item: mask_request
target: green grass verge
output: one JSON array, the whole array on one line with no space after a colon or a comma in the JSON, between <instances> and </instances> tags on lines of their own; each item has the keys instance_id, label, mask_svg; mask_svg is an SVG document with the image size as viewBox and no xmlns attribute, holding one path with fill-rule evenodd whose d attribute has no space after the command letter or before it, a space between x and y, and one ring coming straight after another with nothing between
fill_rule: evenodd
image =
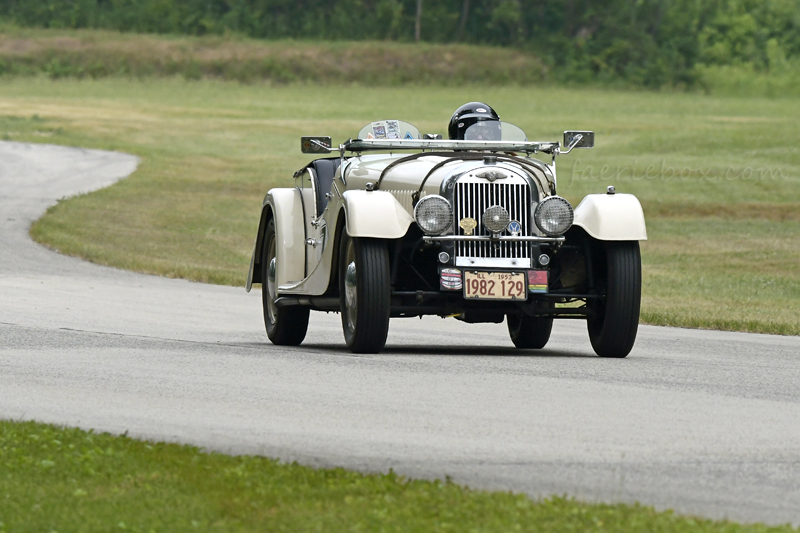
<instances>
[{"instance_id":1,"label":"green grass verge","mask_svg":"<svg viewBox=\"0 0 800 533\"><path fill-rule=\"evenodd\" d=\"M521 49L457 44L407 43L384 41L335 42L282 40L272 41L253 39L234 34L194 37L179 35L120 33L115 31L23 28L0 20L0 77L33 76L41 75L54 79L68 78L93 79L112 77L133 79L175 76L190 80L216 79L269 84L305 83L320 85L357 83L371 86L426 85L456 86L478 83L485 86L517 85L522 86L553 84L571 77L564 65L547 65L533 52ZM758 70L749 65L721 66L697 64L689 76L695 80L688 86L664 87L669 90L744 97L793 98L800 96L800 61L782 59L770 62L770 70ZM614 77L573 82L577 86L590 85L612 89L642 87L630 81Z\"/></svg>"},{"instance_id":2,"label":"green grass verge","mask_svg":"<svg viewBox=\"0 0 800 533\"><path fill-rule=\"evenodd\" d=\"M772 532L797 531L788 526L745 525L676 515L672 511L659 512L642 505L585 504L559 497L534 502L519 493L475 491L450 482L410 480L392 473L365 475L340 469L316 469L254 456L228 456L181 445L150 442L30 422L0 421L0 532L101 532L118 531L153 532L210 531L368 531L549 532L572 531L641 532Z\"/></svg>"},{"instance_id":3,"label":"green grass verge","mask_svg":"<svg viewBox=\"0 0 800 533\"><path fill-rule=\"evenodd\" d=\"M39 78L17 78L0 81L0 138L121 150L143 157L143 163L132 177L101 191L59 202L31 230L35 239L66 253L99 263L166 276L241 286L247 273L261 200L270 187L292 185L291 173L308 161L297 146L301 134L331 134L335 143L353 135L364 124L378 117L401 117L429 132L443 132L452 110L465 101L480 99L490 102L506 120L517 123L536 139L558 139L564 128L591 128L597 131L597 146L559 159L559 191L574 203L590 192L603 192L607 184L637 195L644 205L650 240L643 244L644 279L642 319L648 323L800 335L800 271L800 153L794 143L800 136L800 101L728 98L692 95L512 87L402 88L243 85L229 82L169 80L50 80Z\"/></svg>"},{"instance_id":4,"label":"green grass verge","mask_svg":"<svg viewBox=\"0 0 800 533\"><path fill-rule=\"evenodd\" d=\"M513 49L467 45L410 44L384 41L334 42L263 41L234 35L199 37L152 35L95 30L61 30L25 29L0 25L0 77L44 75L53 79L65 78L146 77L180 76L186 79L214 78L249 83L265 81L278 84L301 82L320 84L355 82L381 86L415 83L455 85L476 81L490 85L539 83L546 79L546 68L534 54Z\"/></svg>"}]
</instances>

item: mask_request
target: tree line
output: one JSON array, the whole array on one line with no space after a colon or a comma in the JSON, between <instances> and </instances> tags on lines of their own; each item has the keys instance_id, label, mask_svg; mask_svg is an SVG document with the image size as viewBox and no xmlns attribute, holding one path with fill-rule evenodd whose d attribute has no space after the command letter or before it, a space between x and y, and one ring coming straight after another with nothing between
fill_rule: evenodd
<instances>
[{"instance_id":1,"label":"tree line","mask_svg":"<svg viewBox=\"0 0 800 533\"><path fill-rule=\"evenodd\" d=\"M747 65L762 72L794 65L800 51L800 0L534 0L1 0L0 17L19 25L55 28L100 28L131 32L199 35L235 33L262 39L422 41L437 43L463 43L520 48L538 55L549 65L555 78L569 81L622 80L652 87L693 83L696 65Z\"/></svg>"}]
</instances>

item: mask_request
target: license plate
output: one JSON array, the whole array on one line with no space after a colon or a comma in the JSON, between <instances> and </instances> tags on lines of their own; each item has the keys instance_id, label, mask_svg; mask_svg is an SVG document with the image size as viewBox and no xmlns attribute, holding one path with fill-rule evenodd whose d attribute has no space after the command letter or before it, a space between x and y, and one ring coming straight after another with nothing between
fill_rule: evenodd
<instances>
[{"instance_id":1,"label":"license plate","mask_svg":"<svg viewBox=\"0 0 800 533\"><path fill-rule=\"evenodd\" d=\"M525 300L527 296L526 276L524 272L500 272L464 271L464 297L468 299L507 300Z\"/></svg>"}]
</instances>

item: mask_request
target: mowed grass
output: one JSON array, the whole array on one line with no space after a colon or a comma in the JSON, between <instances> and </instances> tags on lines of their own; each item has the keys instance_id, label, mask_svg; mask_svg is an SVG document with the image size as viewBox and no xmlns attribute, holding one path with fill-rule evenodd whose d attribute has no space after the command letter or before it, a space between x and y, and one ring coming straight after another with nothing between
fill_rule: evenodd
<instances>
[{"instance_id":1,"label":"mowed grass","mask_svg":"<svg viewBox=\"0 0 800 533\"><path fill-rule=\"evenodd\" d=\"M362 125L377 118L401 118L416 124L422 131L444 133L452 110L465 101L482 100L494 106L503 119L518 124L535 140L557 140L565 129L594 129L597 146L559 158L559 192L576 205L585 194L603 192L608 184L639 197L644 207L650 238L643 246L644 280L642 318L647 323L798 335L800 331L800 156L799 100L744 99L682 94L531 87L420 87L386 88L357 85L242 85L230 82L159 79L50 80L38 78L0 80L0 138L120 150L141 156L142 164L133 176L105 190L59 202L31 231L35 239L62 252L122 268L213 283L243 285L246 276L262 198L270 187L292 185L291 173L309 161L299 150L300 135L331 135L336 143L355 135Z\"/></svg>"},{"instance_id":2,"label":"mowed grass","mask_svg":"<svg viewBox=\"0 0 800 533\"><path fill-rule=\"evenodd\" d=\"M94 532L127 531L135 532L232 531L292 532L304 531L537 532L595 531L616 532L767 532L796 531L789 526L743 525L660 512L646 506L621 504L583 504L560 496L536 502L519 493L474 491L447 481L408 480L393 473L369 475L338 469L316 469L254 456L230 456L204 452L194 447L150 442L35 423L0 421L0 532Z\"/></svg>"}]
</instances>

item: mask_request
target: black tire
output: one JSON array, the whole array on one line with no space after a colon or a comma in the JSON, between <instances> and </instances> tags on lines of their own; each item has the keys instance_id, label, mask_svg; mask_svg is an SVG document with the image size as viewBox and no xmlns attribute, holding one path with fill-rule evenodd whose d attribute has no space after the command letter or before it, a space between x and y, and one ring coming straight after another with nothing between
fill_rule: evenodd
<instances>
[{"instance_id":1,"label":"black tire","mask_svg":"<svg viewBox=\"0 0 800 533\"><path fill-rule=\"evenodd\" d=\"M339 274L340 308L346 345L353 353L378 353L385 345L388 334L391 294L389 257L386 243L382 240L362 238L350 238L344 229L341 236L339 251Z\"/></svg>"},{"instance_id":2,"label":"black tire","mask_svg":"<svg viewBox=\"0 0 800 533\"><path fill-rule=\"evenodd\" d=\"M275 300L277 296L275 277L276 263L276 235L274 219L270 219L267 225L263 241L261 266L262 270L262 304L267 335L271 342L276 345L293 346L301 344L307 333L309 318L309 308L296 306L279 308L275 306Z\"/></svg>"},{"instance_id":3,"label":"black tire","mask_svg":"<svg viewBox=\"0 0 800 533\"><path fill-rule=\"evenodd\" d=\"M523 349L543 349L549 340L551 333L553 321L553 317L524 317L509 314L507 317L507 324L510 337L516 348Z\"/></svg>"},{"instance_id":4,"label":"black tire","mask_svg":"<svg viewBox=\"0 0 800 533\"><path fill-rule=\"evenodd\" d=\"M605 257L596 267L599 275L596 279L597 284L605 288L605 299L592 302L590 307L594 314L587 319L588 331L593 350L601 357L624 358L630 353L636 338L639 320L641 293L641 263L639 243L635 241L602 243Z\"/></svg>"}]
</instances>

